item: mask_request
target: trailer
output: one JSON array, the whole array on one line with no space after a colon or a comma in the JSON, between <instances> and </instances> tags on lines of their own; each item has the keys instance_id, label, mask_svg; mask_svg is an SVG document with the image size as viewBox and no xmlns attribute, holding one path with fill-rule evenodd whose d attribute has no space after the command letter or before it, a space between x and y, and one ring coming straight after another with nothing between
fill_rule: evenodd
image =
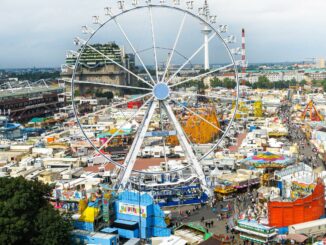
<instances>
[{"instance_id":1,"label":"trailer","mask_svg":"<svg viewBox=\"0 0 326 245\"><path fill-rule=\"evenodd\" d=\"M289 234L301 234L309 236L315 236L324 235L326 232L326 218L322 218L324 219L320 219L312 221L291 225L287 228L289 229Z\"/></svg>"}]
</instances>

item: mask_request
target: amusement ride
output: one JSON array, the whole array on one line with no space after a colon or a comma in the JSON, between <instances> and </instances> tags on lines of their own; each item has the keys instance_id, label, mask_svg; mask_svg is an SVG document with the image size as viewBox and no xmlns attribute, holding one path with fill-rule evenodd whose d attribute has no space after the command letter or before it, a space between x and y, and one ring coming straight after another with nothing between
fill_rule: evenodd
<instances>
[{"instance_id":1,"label":"amusement ride","mask_svg":"<svg viewBox=\"0 0 326 245\"><path fill-rule=\"evenodd\" d=\"M72 102L77 122L85 139L94 149L94 155L101 156L104 160L102 166L114 164L116 177L112 184L115 191L138 188L144 191L158 191L188 187L195 183L208 197L213 195L208 179L203 170L202 162L212 158L228 134L237 113L239 90L238 68L242 62L234 57L241 55L241 48L235 47L236 37L228 34L228 25L218 23L216 16L210 14L210 9L206 0L201 7L198 2L174 0L140 1L116 1L116 5L105 8L105 18L93 16L93 26L83 26L82 30L87 38L76 37L74 41L79 47L78 51L70 51L76 60L71 81ZM79 112L75 97L76 85L84 83L93 86L100 86L135 94L131 98L105 106L98 112L83 115ZM80 81L79 70L83 65L82 58L86 51L95 53L130 77L133 82L125 83L94 81ZM142 149L146 146L160 145L163 150L161 161L166 163L170 161L168 151L172 141L182 149L181 164L173 164L168 168L160 168L136 169L135 166L141 157ZM117 113L122 114L123 121L109 137L97 144L95 134L88 134L84 117L97 114L114 118ZM105 150L115 138L119 137L122 130L132 124L137 126L132 128L132 142L127 147L128 151L122 162L115 160ZM123 55L132 54L139 69L131 69L126 63L119 61L97 49L95 44L108 41L108 36L123 48ZM206 80L212 76L227 72L232 73L236 85L231 95L212 92L206 92L208 86ZM127 104L135 101L143 102L138 108L127 112L126 108ZM204 57L205 69L195 72L194 67ZM150 176L157 181L149 185L144 180ZM219 116L228 112L228 117L222 121ZM203 137L206 129L212 137ZM230 109L230 98L234 105ZM191 90L192 85L197 89ZM135 23L130 22L135 19Z\"/></svg>"}]
</instances>

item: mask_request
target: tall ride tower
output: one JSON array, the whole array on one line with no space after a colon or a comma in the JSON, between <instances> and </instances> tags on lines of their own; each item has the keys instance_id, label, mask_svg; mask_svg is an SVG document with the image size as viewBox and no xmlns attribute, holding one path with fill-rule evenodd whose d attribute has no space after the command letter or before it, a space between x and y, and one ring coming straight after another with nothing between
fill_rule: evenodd
<instances>
[{"instance_id":1,"label":"tall ride tower","mask_svg":"<svg viewBox=\"0 0 326 245\"><path fill-rule=\"evenodd\" d=\"M209 58L209 43L208 41L209 37L208 37L209 35L212 31L207 24L203 23L204 26L201 32L204 34L204 50L205 54L204 59L204 68L205 70L209 70L210 69ZM203 7L199 9L199 13L203 16L206 21L209 22L210 20L210 11L209 7L208 2L209 1L205 0L204 5Z\"/></svg>"}]
</instances>

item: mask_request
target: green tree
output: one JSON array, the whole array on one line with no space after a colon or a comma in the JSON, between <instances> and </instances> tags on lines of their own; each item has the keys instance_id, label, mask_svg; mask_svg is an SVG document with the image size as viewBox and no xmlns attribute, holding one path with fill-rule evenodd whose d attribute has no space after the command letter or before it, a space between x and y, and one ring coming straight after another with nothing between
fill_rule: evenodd
<instances>
[{"instance_id":1,"label":"green tree","mask_svg":"<svg viewBox=\"0 0 326 245\"><path fill-rule=\"evenodd\" d=\"M198 90L202 90L206 88L206 87L203 81L201 80L196 82L198 83L197 84Z\"/></svg>"},{"instance_id":2,"label":"green tree","mask_svg":"<svg viewBox=\"0 0 326 245\"><path fill-rule=\"evenodd\" d=\"M97 90L95 94L96 97L105 97L110 100L111 99L115 96L114 95L111 91L105 91L103 92L99 90Z\"/></svg>"},{"instance_id":3,"label":"green tree","mask_svg":"<svg viewBox=\"0 0 326 245\"><path fill-rule=\"evenodd\" d=\"M179 85L176 87L180 88L184 88L197 87L199 89L204 89L205 87L205 85L203 81L201 80L191 80L187 82Z\"/></svg>"},{"instance_id":4,"label":"green tree","mask_svg":"<svg viewBox=\"0 0 326 245\"><path fill-rule=\"evenodd\" d=\"M296 86L296 80L294 79L293 78L290 82L290 86Z\"/></svg>"},{"instance_id":5,"label":"green tree","mask_svg":"<svg viewBox=\"0 0 326 245\"><path fill-rule=\"evenodd\" d=\"M218 87L222 87L223 85L223 84L221 80L217 78L214 78L210 80L210 83L211 87L215 88Z\"/></svg>"},{"instance_id":6,"label":"green tree","mask_svg":"<svg viewBox=\"0 0 326 245\"><path fill-rule=\"evenodd\" d=\"M269 88L271 87L271 83L269 79L265 76L260 76L257 83L258 88Z\"/></svg>"},{"instance_id":7,"label":"green tree","mask_svg":"<svg viewBox=\"0 0 326 245\"><path fill-rule=\"evenodd\" d=\"M209 72L210 70L209 69L205 70L206 69L201 69L199 72L199 74L203 74Z\"/></svg>"},{"instance_id":8,"label":"green tree","mask_svg":"<svg viewBox=\"0 0 326 245\"><path fill-rule=\"evenodd\" d=\"M326 79L325 79L321 81L321 84L325 93L326 90Z\"/></svg>"},{"instance_id":9,"label":"green tree","mask_svg":"<svg viewBox=\"0 0 326 245\"><path fill-rule=\"evenodd\" d=\"M245 86L250 87L252 87L254 85L248 81L245 81Z\"/></svg>"},{"instance_id":10,"label":"green tree","mask_svg":"<svg viewBox=\"0 0 326 245\"><path fill-rule=\"evenodd\" d=\"M224 86L222 87L225 87L229 89L235 88L236 84L237 83L233 80L229 78L224 78L223 81Z\"/></svg>"},{"instance_id":11,"label":"green tree","mask_svg":"<svg viewBox=\"0 0 326 245\"><path fill-rule=\"evenodd\" d=\"M32 72L16 73L10 73L11 78L12 77L16 77L20 80L24 80L35 81L42 79L56 79L60 77L60 72L58 71L47 72L35 71L30 71Z\"/></svg>"},{"instance_id":12,"label":"green tree","mask_svg":"<svg viewBox=\"0 0 326 245\"><path fill-rule=\"evenodd\" d=\"M0 244L22 244L27 245L32 244L41 245L52 244L50 245L69 244L70 242L70 235L71 225L60 216L59 212L55 210L49 203L47 199L50 196L52 189L49 185L45 185L37 181L27 181L22 177L17 178L0 178Z\"/></svg>"}]
</instances>

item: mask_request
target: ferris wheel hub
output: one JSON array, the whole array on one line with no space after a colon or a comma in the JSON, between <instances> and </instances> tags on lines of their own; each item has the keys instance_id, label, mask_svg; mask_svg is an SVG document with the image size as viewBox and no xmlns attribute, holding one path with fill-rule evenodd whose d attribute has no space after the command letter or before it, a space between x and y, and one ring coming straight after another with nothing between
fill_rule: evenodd
<instances>
[{"instance_id":1,"label":"ferris wheel hub","mask_svg":"<svg viewBox=\"0 0 326 245\"><path fill-rule=\"evenodd\" d=\"M168 98L170 94L170 89L166 83L164 82L160 82L156 84L153 89L153 93L156 99L160 100L164 100Z\"/></svg>"}]
</instances>

